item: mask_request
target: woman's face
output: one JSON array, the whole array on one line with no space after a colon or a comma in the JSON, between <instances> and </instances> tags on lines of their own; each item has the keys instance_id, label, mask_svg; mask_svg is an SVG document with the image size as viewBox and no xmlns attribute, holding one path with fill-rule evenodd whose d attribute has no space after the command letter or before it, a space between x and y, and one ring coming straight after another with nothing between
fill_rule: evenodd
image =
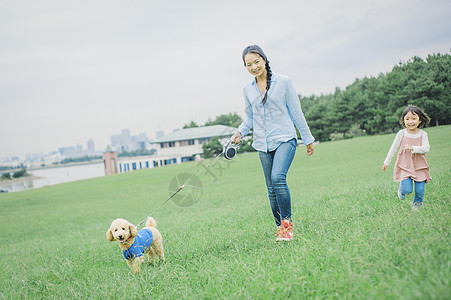
<instances>
[{"instance_id":1,"label":"woman's face","mask_svg":"<svg viewBox=\"0 0 451 300\"><path fill-rule=\"evenodd\" d=\"M253 76L259 77L266 73L265 62L265 61L262 57L257 54L253 53L247 53L244 58L245 64L246 67L250 74L255 75Z\"/></svg>"}]
</instances>

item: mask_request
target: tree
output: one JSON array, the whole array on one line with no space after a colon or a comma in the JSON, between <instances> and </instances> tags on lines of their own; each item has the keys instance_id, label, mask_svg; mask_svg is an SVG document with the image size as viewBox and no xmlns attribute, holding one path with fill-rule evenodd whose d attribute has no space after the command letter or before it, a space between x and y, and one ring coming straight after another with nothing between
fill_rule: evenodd
<instances>
[{"instance_id":1,"label":"tree","mask_svg":"<svg viewBox=\"0 0 451 300\"><path fill-rule=\"evenodd\" d=\"M431 123L436 126L442 125L451 124L450 115L451 117L451 55L433 54L435 55L430 55L426 58L427 66L426 72L428 76L434 84L431 86L430 93L430 98L425 105L424 110L428 113L431 118Z\"/></svg>"},{"instance_id":2,"label":"tree","mask_svg":"<svg viewBox=\"0 0 451 300\"><path fill-rule=\"evenodd\" d=\"M13 178L17 178L26 176L30 176L29 175L26 171L26 169L22 169L22 170L14 172L12 176Z\"/></svg>"},{"instance_id":3,"label":"tree","mask_svg":"<svg viewBox=\"0 0 451 300\"><path fill-rule=\"evenodd\" d=\"M219 116L218 115L214 121L213 121L209 119L205 124L205 126L218 125L223 125L233 127L237 127L241 124L242 120L240 116L236 113L230 113L228 114L223 114Z\"/></svg>"},{"instance_id":4,"label":"tree","mask_svg":"<svg viewBox=\"0 0 451 300\"><path fill-rule=\"evenodd\" d=\"M0 180L9 180L11 179L11 175L8 171L8 173L3 173L1 177L0 176Z\"/></svg>"},{"instance_id":5,"label":"tree","mask_svg":"<svg viewBox=\"0 0 451 300\"><path fill-rule=\"evenodd\" d=\"M317 141L326 141L330 140L330 134L334 131L330 125L332 117L328 114L330 106L334 99L334 95L327 95L318 97L313 95L309 97L300 97L301 104L306 119L310 128L312 134Z\"/></svg>"},{"instance_id":6,"label":"tree","mask_svg":"<svg viewBox=\"0 0 451 300\"><path fill-rule=\"evenodd\" d=\"M185 124L183 127L183 129L192 128L199 127L199 126L196 122L192 121L188 124Z\"/></svg>"},{"instance_id":7,"label":"tree","mask_svg":"<svg viewBox=\"0 0 451 300\"><path fill-rule=\"evenodd\" d=\"M215 156L222 152L223 147L221 143L220 142L218 137L210 139L210 142L202 144L203 153L202 157L205 158L210 158Z\"/></svg>"},{"instance_id":8,"label":"tree","mask_svg":"<svg viewBox=\"0 0 451 300\"><path fill-rule=\"evenodd\" d=\"M333 104L331 108L331 112L328 114L331 122L330 125L333 130L334 131L342 134L343 138L346 138L346 133L351 127L353 123L354 115L355 112L352 105L352 100L349 94L343 92L337 93L336 91Z\"/></svg>"}]
</instances>

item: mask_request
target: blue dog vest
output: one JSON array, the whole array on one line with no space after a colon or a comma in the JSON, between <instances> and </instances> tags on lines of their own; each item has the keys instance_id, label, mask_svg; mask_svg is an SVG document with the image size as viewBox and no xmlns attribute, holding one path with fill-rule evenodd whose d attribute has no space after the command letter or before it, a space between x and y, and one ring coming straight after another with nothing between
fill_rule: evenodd
<instances>
[{"instance_id":1,"label":"blue dog vest","mask_svg":"<svg viewBox=\"0 0 451 300\"><path fill-rule=\"evenodd\" d=\"M134 242L130 248L126 250L123 251L124 258L127 260L132 259L136 257L141 257L147 248L149 247L153 240L153 236L151 231L148 229L143 229L139 231L137 236L135 237Z\"/></svg>"}]
</instances>

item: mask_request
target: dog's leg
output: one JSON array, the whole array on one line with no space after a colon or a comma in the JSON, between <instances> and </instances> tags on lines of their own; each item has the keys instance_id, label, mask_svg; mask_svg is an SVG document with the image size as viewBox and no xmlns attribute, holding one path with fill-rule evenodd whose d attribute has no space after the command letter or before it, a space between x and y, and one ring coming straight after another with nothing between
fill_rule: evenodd
<instances>
[{"instance_id":1,"label":"dog's leg","mask_svg":"<svg viewBox=\"0 0 451 300\"><path fill-rule=\"evenodd\" d=\"M134 261L133 259L130 259L126 260L126 261L131 270L134 271Z\"/></svg>"},{"instance_id":2,"label":"dog's leg","mask_svg":"<svg viewBox=\"0 0 451 300\"><path fill-rule=\"evenodd\" d=\"M127 263L131 269L132 269L134 273L138 274L140 271L140 266L144 260L144 257L141 256L136 258L127 260Z\"/></svg>"},{"instance_id":3,"label":"dog's leg","mask_svg":"<svg viewBox=\"0 0 451 300\"><path fill-rule=\"evenodd\" d=\"M155 253L159 256L160 260L164 262L165 260L163 247L161 239L157 241L156 242L154 246Z\"/></svg>"},{"instance_id":4,"label":"dog's leg","mask_svg":"<svg viewBox=\"0 0 451 300\"><path fill-rule=\"evenodd\" d=\"M147 251L148 259L148 263L151 264L154 262L154 258L153 260L155 253L155 252L152 247L149 247Z\"/></svg>"},{"instance_id":5,"label":"dog's leg","mask_svg":"<svg viewBox=\"0 0 451 300\"><path fill-rule=\"evenodd\" d=\"M135 260L134 265L134 271L137 275L140 271L140 267L144 260L144 257L142 256L140 257L138 257L133 260Z\"/></svg>"}]
</instances>

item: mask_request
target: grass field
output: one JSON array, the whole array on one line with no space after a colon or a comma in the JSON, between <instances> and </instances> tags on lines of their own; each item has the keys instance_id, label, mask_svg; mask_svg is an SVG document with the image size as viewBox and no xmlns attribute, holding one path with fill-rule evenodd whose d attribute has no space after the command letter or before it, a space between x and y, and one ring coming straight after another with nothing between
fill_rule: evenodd
<instances>
[{"instance_id":1,"label":"grass field","mask_svg":"<svg viewBox=\"0 0 451 300\"><path fill-rule=\"evenodd\" d=\"M137 299L142 298L189 299L284 299L451 299L451 185L451 126L427 129L431 146L428 158L433 180L426 185L425 204L417 213L410 210L411 195L401 202L397 197L397 184L392 181L393 161L386 173L381 171L382 163L395 134L360 138L317 145L314 156L306 157L305 148L299 147L288 177L292 198L295 239L290 243L275 243L275 226L272 219L260 164L256 153L241 155L231 162L220 159L198 177L203 187L201 199L194 205L184 208L169 201L154 214L164 238L166 264L144 265L137 276L130 271L117 244L106 240L105 233L114 218L123 217L136 224L168 198L168 187L173 177L183 173L197 173L206 163L193 162L75 182L20 192L0 195L1 219L0 243L1 261L0 298L11 299L32 298L50 298Z\"/></svg>"}]
</instances>

